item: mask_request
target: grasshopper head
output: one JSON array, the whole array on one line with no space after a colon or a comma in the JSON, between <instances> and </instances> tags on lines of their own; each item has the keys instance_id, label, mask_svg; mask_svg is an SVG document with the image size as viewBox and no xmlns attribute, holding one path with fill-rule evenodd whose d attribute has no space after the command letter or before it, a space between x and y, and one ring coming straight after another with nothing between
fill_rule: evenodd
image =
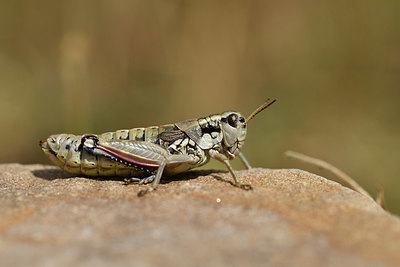
<instances>
[{"instance_id":1,"label":"grasshopper head","mask_svg":"<svg viewBox=\"0 0 400 267\"><path fill-rule=\"evenodd\" d=\"M246 127L249 121L255 117L259 113L268 107L277 100L273 100L268 99L259 107L246 119L238 112L230 111L223 112L221 115L221 126L223 134L223 142L225 147L227 148L226 151L228 157L233 158L240 152L240 150L244 143L247 132Z\"/></svg>"},{"instance_id":2,"label":"grasshopper head","mask_svg":"<svg viewBox=\"0 0 400 267\"><path fill-rule=\"evenodd\" d=\"M247 131L246 128L246 121L244 117L240 113L232 111L226 111L221 114L221 126L223 134L223 142L227 150L228 156L233 159L239 152L244 143Z\"/></svg>"}]
</instances>

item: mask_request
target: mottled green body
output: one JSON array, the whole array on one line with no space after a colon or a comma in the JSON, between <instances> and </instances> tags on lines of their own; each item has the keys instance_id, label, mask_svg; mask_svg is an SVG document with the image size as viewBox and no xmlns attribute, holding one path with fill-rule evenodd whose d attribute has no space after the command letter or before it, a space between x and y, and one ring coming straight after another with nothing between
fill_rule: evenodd
<instances>
[{"instance_id":1,"label":"mottled green body","mask_svg":"<svg viewBox=\"0 0 400 267\"><path fill-rule=\"evenodd\" d=\"M43 152L59 167L72 174L90 176L113 176L130 177L130 181L137 181L143 183L153 181L152 186L138 194L141 195L155 189L163 175L174 175L205 164L212 158L224 163L232 175L237 186L249 190L251 186L241 184L229 162L238 155L245 166L251 168L249 164L240 151L244 143L247 131L247 123L257 114L273 103L267 101L251 114L247 120L239 113L234 111L227 111L220 114L206 116L198 119L188 120L166 125L109 132L98 135L82 135L60 134L50 136L46 142L40 142Z\"/></svg>"},{"instance_id":2,"label":"mottled green body","mask_svg":"<svg viewBox=\"0 0 400 267\"><path fill-rule=\"evenodd\" d=\"M126 165L102 156L92 154L79 148L81 141L83 135L64 134L60 134L51 137L45 142L41 143L42 149L51 160L59 167L72 174L96 177L103 176L134 177L146 177L152 174L154 170L146 170ZM107 140L134 140L140 142L147 142L159 145L169 150L180 148L175 153L180 152L190 144L193 149L199 154L202 154L203 158L198 160L198 164L186 164L184 163L179 166L167 166L164 172L167 175L172 175L207 163L209 159L197 145L186 136L170 134L164 138L162 133L180 133L179 129L173 124L166 124L168 125L145 127L147 128L137 128L108 132L98 135L98 137ZM56 141L57 145L57 149L51 149L51 139ZM178 140L183 140L180 146L173 144Z\"/></svg>"}]
</instances>

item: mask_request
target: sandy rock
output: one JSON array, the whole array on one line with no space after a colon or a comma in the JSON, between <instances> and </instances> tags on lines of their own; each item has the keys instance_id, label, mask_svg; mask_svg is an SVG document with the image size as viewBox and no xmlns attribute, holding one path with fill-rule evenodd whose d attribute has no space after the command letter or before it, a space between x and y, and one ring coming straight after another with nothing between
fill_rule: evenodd
<instances>
[{"instance_id":1,"label":"sandy rock","mask_svg":"<svg viewBox=\"0 0 400 267\"><path fill-rule=\"evenodd\" d=\"M162 181L156 191L141 198L136 194L143 185L124 185L119 179L95 179L79 177L72 177L53 166L34 165L2 164L0 168L0 261L2 266L88 266L132 265L195 266L209 265L216 266L274 266L278 265L317 266L400 266L400 219L384 211L371 199L322 177L300 170L282 170L256 169L238 172L242 182L253 184L253 191L245 191L232 186L232 179L228 173L216 171L195 171Z\"/></svg>"}]
</instances>

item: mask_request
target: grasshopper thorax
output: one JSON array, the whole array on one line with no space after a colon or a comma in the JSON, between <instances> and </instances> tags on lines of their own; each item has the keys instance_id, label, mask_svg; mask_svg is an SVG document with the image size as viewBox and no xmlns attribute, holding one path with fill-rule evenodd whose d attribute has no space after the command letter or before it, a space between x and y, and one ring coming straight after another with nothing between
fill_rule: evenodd
<instances>
[{"instance_id":1,"label":"grasshopper thorax","mask_svg":"<svg viewBox=\"0 0 400 267\"><path fill-rule=\"evenodd\" d=\"M246 121L244 117L240 113L232 111L226 111L221 114L221 127L223 135L223 144L229 157L230 158L234 158L239 152L244 143L246 136L247 132L246 127Z\"/></svg>"}]
</instances>

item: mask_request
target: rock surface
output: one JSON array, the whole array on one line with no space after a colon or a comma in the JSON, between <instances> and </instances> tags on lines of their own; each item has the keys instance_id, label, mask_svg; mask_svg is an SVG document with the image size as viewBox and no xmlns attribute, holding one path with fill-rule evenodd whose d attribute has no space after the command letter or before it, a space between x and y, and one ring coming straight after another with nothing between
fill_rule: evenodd
<instances>
[{"instance_id":1,"label":"rock surface","mask_svg":"<svg viewBox=\"0 0 400 267\"><path fill-rule=\"evenodd\" d=\"M229 173L214 171L195 171L162 181L157 190L139 199L136 194L143 185L125 185L118 179L96 179L72 177L55 167L38 165L1 164L0 169L0 261L2 266L101 266L120 265L151 266L155 265L172 266L242 266L247 265L346 266L400 266L400 219L384 211L372 200L325 178L300 170L280 170L258 169L237 172L242 181L253 185L254 191L245 191L232 186Z\"/></svg>"}]
</instances>

